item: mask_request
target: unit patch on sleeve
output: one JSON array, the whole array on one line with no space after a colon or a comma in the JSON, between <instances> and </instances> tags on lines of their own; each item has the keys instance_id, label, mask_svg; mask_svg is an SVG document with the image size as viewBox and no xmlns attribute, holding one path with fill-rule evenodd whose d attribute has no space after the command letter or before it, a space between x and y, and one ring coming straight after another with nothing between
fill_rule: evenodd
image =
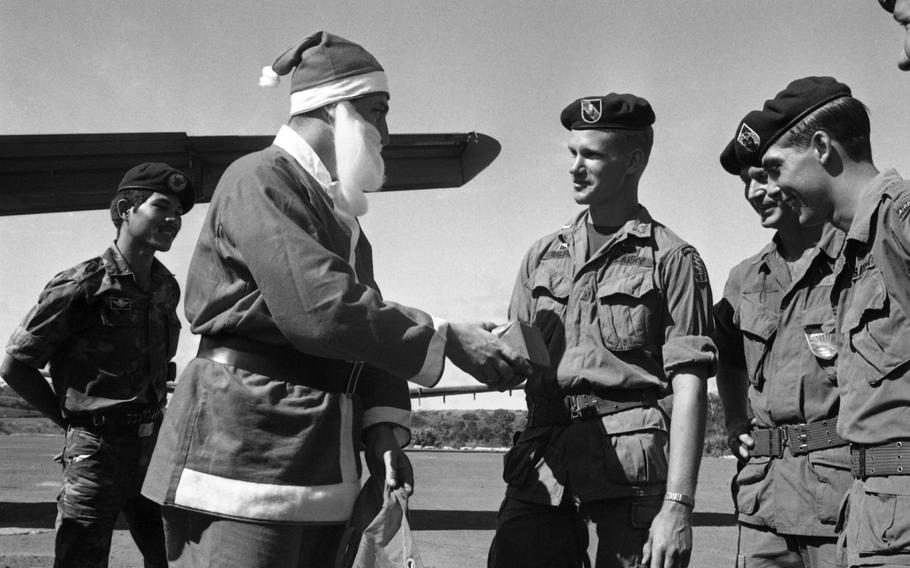
<instances>
[{"instance_id":1,"label":"unit patch on sleeve","mask_svg":"<svg viewBox=\"0 0 910 568\"><path fill-rule=\"evenodd\" d=\"M709 280L706 267L696 249L693 246L689 245L682 249L683 255L691 257L692 269L696 283L701 284L707 284Z\"/></svg>"},{"instance_id":2,"label":"unit patch on sleeve","mask_svg":"<svg viewBox=\"0 0 910 568\"><path fill-rule=\"evenodd\" d=\"M908 212L910 212L910 197L900 204L897 208L897 213L900 218L904 219Z\"/></svg>"}]
</instances>

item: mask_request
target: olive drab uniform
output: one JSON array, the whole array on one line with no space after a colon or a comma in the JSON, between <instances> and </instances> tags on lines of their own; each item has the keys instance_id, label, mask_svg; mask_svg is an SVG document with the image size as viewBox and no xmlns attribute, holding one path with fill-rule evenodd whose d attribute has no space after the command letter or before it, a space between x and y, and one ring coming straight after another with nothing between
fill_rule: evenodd
<instances>
[{"instance_id":1,"label":"olive drab uniform","mask_svg":"<svg viewBox=\"0 0 910 568\"><path fill-rule=\"evenodd\" d=\"M546 375L529 380L525 388L529 414L527 426L505 458L504 478L508 485L490 557L490 565L579 565L573 559L584 553L587 535L574 504L598 526L600 555L616 554L626 562L638 562L650 523L661 507L667 476L669 445L669 416L657 401L669 393L671 376L682 367L704 367L707 377L714 372L715 351L712 339L711 298L706 269L694 248L656 221L642 208L601 247L589 255L585 212L557 232L537 241L526 255L518 275L508 315L541 329L553 366ZM585 510L588 505L606 502L616 506L604 515ZM585 533L573 541L579 530Z\"/></svg>"},{"instance_id":2,"label":"olive drab uniform","mask_svg":"<svg viewBox=\"0 0 910 568\"><path fill-rule=\"evenodd\" d=\"M138 286L127 263L114 244L98 257L82 263L55 276L10 339L6 353L23 364L40 370L49 362L50 375L68 426L64 454L64 481L58 496L56 555L58 563L68 566L106 566L114 524L121 509L148 566L165 566L163 529L158 505L138 495L155 442L164 402L171 358L175 355L180 326L176 311L180 291L174 278L158 260L153 261L149 291Z\"/></svg>"},{"instance_id":3,"label":"olive drab uniform","mask_svg":"<svg viewBox=\"0 0 910 568\"><path fill-rule=\"evenodd\" d=\"M838 380L841 393L841 406L838 433L851 443L852 468L855 479L843 512L845 524L841 537L850 565L910 565L910 434L910 295L910 182L903 180L893 169L881 173L862 191L843 253L835 268L835 281L832 299L836 304L837 326L840 336L838 352Z\"/></svg>"},{"instance_id":4,"label":"olive drab uniform","mask_svg":"<svg viewBox=\"0 0 910 568\"><path fill-rule=\"evenodd\" d=\"M716 338L719 356L725 367L744 370L749 380L749 402L755 419L751 434L755 442L750 458L735 476L733 488L739 522L774 534L749 533L741 549L748 566L757 565L749 557L768 559L777 551L786 556L797 554L779 539L795 536L794 546L821 549L815 553L833 563L836 553L833 547L838 506L851 482L849 448L835 432L839 402L835 372L836 354L833 311L830 302L834 264L843 244L844 234L828 225L804 266L794 275L780 253L778 236L760 252L731 269L722 300L715 306Z\"/></svg>"}]
</instances>

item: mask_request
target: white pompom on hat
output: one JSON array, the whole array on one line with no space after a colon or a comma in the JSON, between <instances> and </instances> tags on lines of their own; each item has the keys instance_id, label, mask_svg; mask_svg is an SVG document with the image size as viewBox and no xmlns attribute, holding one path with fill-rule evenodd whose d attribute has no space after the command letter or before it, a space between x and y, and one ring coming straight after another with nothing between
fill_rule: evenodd
<instances>
[{"instance_id":1,"label":"white pompom on hat","mask_svg":"<svg viewBox=\"0 0 910 568\"><path fill-rule=\"evenodd\" d=\"M340 101L358 98L375 93L389 93L387 78L382 67L375 58L360 45L324 31L319 31L284 53L269 67L264 67L258 84L264 87L278 87L280 77L292 72L291 87L291 115L300 114Z\"/></svg>"}]
</instances>

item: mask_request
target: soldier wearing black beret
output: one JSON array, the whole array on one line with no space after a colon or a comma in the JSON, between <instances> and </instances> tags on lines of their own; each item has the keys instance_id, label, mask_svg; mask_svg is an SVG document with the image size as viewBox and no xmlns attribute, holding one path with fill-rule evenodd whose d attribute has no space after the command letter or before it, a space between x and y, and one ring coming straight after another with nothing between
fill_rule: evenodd
<instances>
[{"instance_id":1,"label":"soldier wearing black beret","mask_svg":"<svg viewBox=\"0 0 910 568\"><path fill-rule=\"evenodd\" d=\"M714 307L718 356L717 387L724 410L728 444L740 463L732 487L740 533L737 566L790 566L806 568L840 566L834 522L840 502L853 480L849 473L850 453L845 441L833 434L839 407L832 336L831 273L845 235L829 224L807 227L799 225L797 213L779 198L763 169L739 163L734 139L722 151L719 161L724 170L743 179L745 197L760 219L761 226L775 231L772 241L731 269L721 299Z\"/></svg>"},{"instance_id":2,"label":"soldier wearing black beret","mask_svg":"<svg viewBox=\"0 0 910 568\"><path fill-rule=\"evenodd\" d=\"M706 378L714 374L715 352L712 340L711 295L706 270L696 250L652 217L638 201L639 183L651 153L655 116L648 101L632 94L583 97L572 102L560 113L561 124L569 131L570 177L573 199L585 208L562 228L536 241L523 259L511 299L509 317L540 328L555 367L529 378L525 388L529 423L505 458L504 477L508 484L490 553L489 566L556 567L597 566L686 566L691 550L691 513L705 425ZM670 391L675 395L671 422L660 402ZM592 525L598 541L589 545L587 525Z\"/></svg>"},{"instance_id":3,"label":"soldier wearing black beret","mask_svg":"<svg viewBox=\"0 0 910 568\"><path fill-rule=\"evenodd\" d=\"M166 381L173 376L173 364L180 328L176 310L180 292L174 276L154 257L156 252L169 250L181 227L181 216L195 204L192 182L183 173L164 163L143 163L126 172L114 195L109 209L117 232L116 241L100 255L55 275L9 340L0 373L5 381L29 403L67 431L63 455L64 481L58 497L55 566L107 566L114 525L121 510L148 568L167 566L160 507L139 493L156 439L166 399ZM52 382L52 389L39 371L47 365Z\"/></svg>"},{"instance_id":4,"label":"soldier wearing black beret","mask_svg":"<svg viewBox=\"0 0 910 568\"><path fill-rule=\"evenodd\" d=\"M872 159L869 116L864 105L852 96L850 88L830 77L808 77L793 81L759 110L749 113L740 124L736 154L753 164L760 163L785 199L799 214L800 224L811 226L827 221L847 233L846 242L831 275L837 378L841 402L836 433L850 443L853 483L838 522L842 524L839 543L845 547L848 566L910 566L910 525L907 513L910 503L910 455L903 448L910 444L906 420L910 413L910 289L907 268L910 264L910 184L894 170L879 171Z\"/></svg>"}]
</instances>

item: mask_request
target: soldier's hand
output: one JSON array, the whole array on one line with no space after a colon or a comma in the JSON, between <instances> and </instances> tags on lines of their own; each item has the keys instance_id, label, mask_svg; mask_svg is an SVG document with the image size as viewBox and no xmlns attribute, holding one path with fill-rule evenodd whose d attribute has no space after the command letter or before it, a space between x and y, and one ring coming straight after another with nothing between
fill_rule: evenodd
<instances>
[{"instance_id":1,"label":"soldier's hand","mask_svg":"<svg viewBox=\"0 0 910 568\"><path fill-rule=\"evenodd\" d=\"M727 441L733 455L740 461L748 461L751 455L751 451L754 447L754 441L750 434L751 428L746 424L742 424L734 427L728 427L728 437Z\"/></svg>"},{"instance_id":2,"label":"soldier's hand","mask_svg":"<svg viewBox=\"0 0 910 568\"><path fill-rule=\"evenodd\" d=\"M489 332L497 326L491 322L481 322L477 323L450 323L446 348L446 356L458 367L472 376L480 382L502 391L518 385L525 377L533 375L533 368L527 359L520 356L500 339Z\"/></svg>"},{"instance_id":3,"label":"soldier's hand","mask_svg":"<svg viewBox=\"0 0 910 568\"><path fill-rule=\"evenodd\" d=\"M651 523L648 539L643 547L641 566L649 568L686 568L689 563L692 548L691 509L686 505L666 500L661 510Z\"/></svg>"}]
</instances>

